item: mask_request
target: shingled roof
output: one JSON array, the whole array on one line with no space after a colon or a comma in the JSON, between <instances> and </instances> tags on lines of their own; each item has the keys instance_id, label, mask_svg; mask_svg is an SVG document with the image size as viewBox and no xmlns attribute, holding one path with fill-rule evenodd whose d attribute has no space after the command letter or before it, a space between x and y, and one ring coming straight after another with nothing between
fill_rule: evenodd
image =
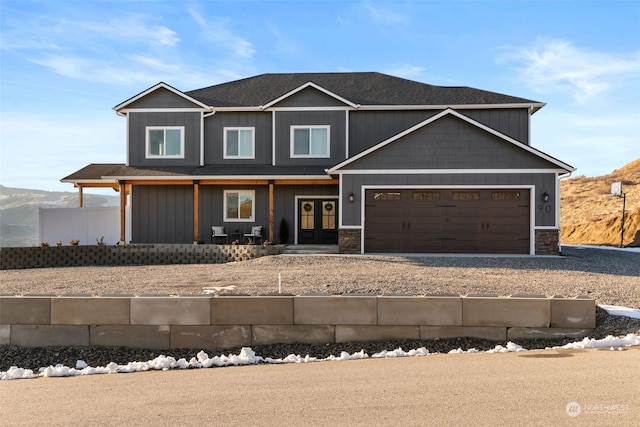
<instances>
[{"instance_id":1,"label":"shingled roof","mask_svg":"<svg viewBox=\"0 0 640 427\"><path fill-rule=\"evenodd\" d=\"M305 73L265 74L190 91L185 93L189 96L211 107L255 107L265 105L284 95L293 91L310 82L315 84L349 101L363 106L408 105L418 106L431 105L444 106L463 105L530 104L538 109L544 104L531 100L463 86L456 87L436 86L374 72L355 72L351 73Z\"/></svg>"}]
</instances>

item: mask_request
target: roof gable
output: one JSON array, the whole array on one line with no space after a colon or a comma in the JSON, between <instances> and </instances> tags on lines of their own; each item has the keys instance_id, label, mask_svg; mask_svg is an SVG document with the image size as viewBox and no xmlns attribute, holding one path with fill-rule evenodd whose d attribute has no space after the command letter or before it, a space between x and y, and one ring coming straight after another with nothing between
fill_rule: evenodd
<instances>
[{"instance_id":1,"label":"roof gable","mask_svg":"<svg viewBox=\"0 0 640 427\"><path fill-rule=\"evenodd\" d=\"M451 166L446 165L450 159L445 156L439 159L438 155L445 151L458 150L462 156L469 154L468 150L473 149L478 150L478 155L474 158L470 158L468 164L461 166L460 162L456 163L456 168L472 168L471 163L476 164L478 169L490 169L504 167L499 164L499 156L508 152L513 153L519 152L529 154L527 164L537 166L534 168L547 168L551 167L571 171L576 170L571 166L542 152L505 135L451 109L447 109L364 151L327 170L329 174L340 173L346 170L364 168L357 164L366 160L381 163L384 155L401 168L415 168L418 163L425 169L445 169ZM442 134L424 135L428 130L441 123L446 118L461 119L469 130L463 132L463 127L458 124L454 126L449 126L449 131L437 130ZM401 141L409 141L407 149L394 146ZM477 136L468 141L463 138L474 134L474 129ZM425 146L425 136L429 142L429 147ZM501 147L496 146L496 142L502 142ZM518 169L525 168L521 164ZM459 148L453 145L460 144Z\"/></svg>"},{"instance_id":2,"label":"roof gable","mask_svg":"<svg viewBox=\"0 0 640 427\"><path fill-rule=\"evenodd\" d=\"M135 108L146 107L139 105L144 99L154 95L165 94L179 99L178 102L174 101L170 107L177 108L193 108L208 109L208 106L182 92L163 82L157 84L112 108L116 111L121 111L128 108Z\"/></svg>"}]
</instances>

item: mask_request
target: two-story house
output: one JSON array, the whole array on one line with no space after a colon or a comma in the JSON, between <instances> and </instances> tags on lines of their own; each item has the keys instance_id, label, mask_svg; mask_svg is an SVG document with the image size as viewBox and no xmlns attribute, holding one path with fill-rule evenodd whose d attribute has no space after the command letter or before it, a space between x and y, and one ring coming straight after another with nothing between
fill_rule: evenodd
<instances>
[{"instance_id":1,"label":"two-story house","mask_svg":"<svg viewBox=\"0 0 640 427\"><path fill-rule=\"evenodd\" d=\"M92 164L62 179L80 188L110 186L121 192L121 240L124 244L126 224L130 224L132 243L184 243L210 240L212 226L223 227L228 235L254 226L263 226L265 240L292 244L338 244L342 253L475 253L549 254L558 252L559 220L559 180L575 168L530 146L530 118L544 103L467 87L434 86L374 72L357 73L312 73L266 74L185 92L161 82L114 107L115 112L127 119L126 164ZM278 241L283 218L289 231L286 243Z\"/></svg>"}]
</instances>

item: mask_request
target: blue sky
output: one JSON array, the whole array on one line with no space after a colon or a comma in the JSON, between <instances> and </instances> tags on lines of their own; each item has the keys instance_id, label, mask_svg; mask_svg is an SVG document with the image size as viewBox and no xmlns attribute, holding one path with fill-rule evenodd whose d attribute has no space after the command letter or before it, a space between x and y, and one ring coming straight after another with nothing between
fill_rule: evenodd
<instances>
[{"instance_id":1,"label":"blue sky","mask_svg":"<svg viewBox=\"0 0 640 427\"><path fill-rule=\"evenodd\" d=\"M469 86L548 103L532 117L531 145L578 168L574 175L596 176L606 174L640 156L640 4L637 0L611 1L482 1L241 1L77 0L55 1L0 0L0 184L13 187L74 191L71 185L58 180L90 163L125 162L125 119L117 116L112 107L161 81L185 91L264 73L297 72L376 71L436 85Z\"/></svg>"}]
</instances>

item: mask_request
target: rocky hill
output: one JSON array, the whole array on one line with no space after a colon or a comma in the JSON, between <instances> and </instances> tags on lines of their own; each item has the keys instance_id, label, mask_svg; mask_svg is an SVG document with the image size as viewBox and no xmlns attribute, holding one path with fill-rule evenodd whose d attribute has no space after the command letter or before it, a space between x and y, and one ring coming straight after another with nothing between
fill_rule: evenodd
<instances>
[{"instance_id":1,"label":"rocky hill","mask_svg":"<svg viewBox=\"0 0 640 427\"><path fill-rule=\"evenodd\" d=\"M12 188L0 185L0 247L7 247L32 246L39 244L39 208L61 208L78 207L79 197L77 192L51 192L39 190ZM84 193L84 205L88 207L117 206L119 202L118 195L106 196Z\"/></svg>"},{"instance_id":2,"label":"rocky hill","mask_svg":"<svg viewBox=\"0 0 640 427\"><path fill-rule=\"evenodd\" d=\"M622 182L622 190L626 195L626 204L624 226L624 246L640 246L640 157L607 175L595 177L578 176L561 181L561 242L565 244L586 244L619 246L621 242L621 234L623 198L611 196L611 182Z\"/></svg>"}]
</instances>

